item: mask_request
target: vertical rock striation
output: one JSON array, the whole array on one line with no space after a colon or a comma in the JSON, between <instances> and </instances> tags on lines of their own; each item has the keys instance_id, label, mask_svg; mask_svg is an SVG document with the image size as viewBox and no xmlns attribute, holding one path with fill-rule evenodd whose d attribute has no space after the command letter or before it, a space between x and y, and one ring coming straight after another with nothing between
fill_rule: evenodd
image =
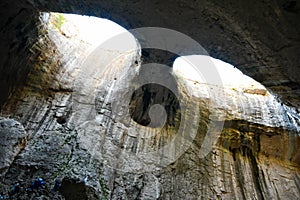
<instances>
[{"instance_id":1,"label":"vertical rock striation","mask_svg":"<svg viewBox=\"0 0 300 200\"><path fill-rule=\"evenodd\" d=\"M139 87L143 70L139 62L140 50L138 46L134 50L122 52L99 49L90 55L89 46L78 38L66 37L55 27L46 25L40 27L43 33L33 48L38 56L34 67L30 73L26 86L10 99L2 110L2 114L15 119L0 118L0 137L4 137L1 153L1 191L8 191L15 181L19 181L28 186L35 177L43 177L47 184L47 188L35 193L21 193L16 196L20 199L40 198L51 199L295 199L299 198L300 162L299 112L281 103L261 85L254 81L253 85L240 87L218 86L192 79L170 68L160 71L161 77L175 83L176 90L172 91L154 84ZM205 156L198 155L205 146L207 133L218 139ZM59 193L50 192L55 179L62 179L62 186ZM210 129L212 124L217 125L222 122L222 131L218 135ZM158 115L167 122L163 124L153 122L153 113ZM207 94L207 88L215 88L224 94ZM82 62L82 58L88 57L90 61ZM194 135L185 130L196 131ZM163 106L155 107L158 103Z\"/></svg>"}]
</instances>

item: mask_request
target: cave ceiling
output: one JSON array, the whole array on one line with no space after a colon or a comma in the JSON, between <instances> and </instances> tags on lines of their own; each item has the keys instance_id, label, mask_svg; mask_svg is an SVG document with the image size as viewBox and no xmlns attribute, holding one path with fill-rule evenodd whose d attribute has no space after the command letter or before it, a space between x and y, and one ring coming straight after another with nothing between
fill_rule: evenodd
<instances>
[{"instance_id":1,"label":"cave ceiling","mask_svg":"<svg viewBox=\"0 0 300 200\"><path fill-rule=\"evenodd\" d=\"M110 19L128 29L144 27L163 27L181 32L196 40L211 56L233 64L243 72L261 83L281 98L287 104L299 108L300 82L299 78L300 66L300 25L298 21L300 17L300 9L299 2L289 0L265 1L236 1L232 0L220 1L216 0L202 1L191 1L181 0L171 1L167 0L161 1L157 0L151 1L119 1L115 0L109 1L98 0L78 1L69 1L65 0L57 1L29 1L1 1L1 33L3 40L1 44L2 64L2 71L1 76L10 76L10 79L6 78L1 87L2 96L9 92L11 78L21 84L25 79L28 70L21 70L22 66L21 60L12 62L13 53L19 56L27 53L31 41L38 37L38 33L33 31L33 23L38 20L39 12L60 12L94 16ZM14 73L17 69L18 73Z\"/></svg>"}]
</instances>

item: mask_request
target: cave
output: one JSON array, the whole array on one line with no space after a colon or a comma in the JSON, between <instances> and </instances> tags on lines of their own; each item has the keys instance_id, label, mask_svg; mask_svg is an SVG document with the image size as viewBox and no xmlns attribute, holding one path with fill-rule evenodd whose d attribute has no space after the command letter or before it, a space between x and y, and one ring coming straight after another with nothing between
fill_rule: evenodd
<instances>
[{"instance_id":1,"label":"cave","mask_svg":"<svg viewBox=\"0 0 300 200\"><path fill-rule=\"evenodd\" d=\"M168 1L98 1L48 1L32 0L11 2L5 0L0 3L1 14L0 71L0 197L23 199L174 199L298 199L300 195L300 50L300 26L298 22L300 11L300 3L294 0L256 1L188 1L184 0ZM87 42L93 37L79 38L76 27L71 26L65 27L67 14L83 15L114 22L122 33L100 46ZM28 194L26 188L35 177L42 177L46 183L46 187ZM64 180L59 191L51 191L57 178ZM16 195L10 196L16 183L23 185ZM123 49L108 49L118 47L125 44ZM105 32L105 27L99 27L100 32ZM116 28L107 35L118 32ZM97 37L104 40L105 34Z\"/></svg>"}]
</instances>

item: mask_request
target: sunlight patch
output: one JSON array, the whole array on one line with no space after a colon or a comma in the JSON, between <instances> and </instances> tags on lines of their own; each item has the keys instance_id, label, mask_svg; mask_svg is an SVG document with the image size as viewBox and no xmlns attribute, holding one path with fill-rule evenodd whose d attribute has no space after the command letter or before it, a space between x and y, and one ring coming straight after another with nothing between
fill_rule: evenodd
<instances>
[{"instance_id":1,"label":"sunlight patch","mask_svg":"<svg viewBox=\"0 0 300 200\"><path fill-rule=\"evenodd\" d=\"M84 42L94 47L100 46L106 49L121 51L129 49L136 48L136 41L133 35L129 33L126 29L114 22L106 19L90 16L72 14L58 13L50 12L50 24L55 28L60 31L63 35L69 38L80 38Z\"/></svg>"},{"instance_id":2,"label":"sunlight patch","mask_svg":"<svg viewBox=\"0 0 300 200\"><path fill-rule=\"evenodd\" d=\"M174 74L179 76L194 84L199 84L216 85L221 87L228 88L238 91L241 91L247 93L261 95L266 95L267 91L265 87L261 84L243 73L232 65L218 59L213 58L209 56L199 55L190 55L188 56L182 56L176 59L173 65ZM215 82L216 78L213 78L218 75L222 82ZM206 74L203 75L204 70ZM198 70L202 70L203 68L203 72Z\"/></svg>"}]
</instances>

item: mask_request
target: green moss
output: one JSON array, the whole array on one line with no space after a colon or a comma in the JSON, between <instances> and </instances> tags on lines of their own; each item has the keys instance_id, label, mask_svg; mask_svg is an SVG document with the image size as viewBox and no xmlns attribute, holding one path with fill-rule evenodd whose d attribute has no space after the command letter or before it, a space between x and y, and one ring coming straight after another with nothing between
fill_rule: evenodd
<instances>
[{"instance_id":1,"label":"green moss","mask_svg":"<svg viewBox=\"0 0 300 200\"><path fill-rule=\"evenodd\" d=\"M59 14L58 16L58 20L57 25L60 29L61 27L65 21L66 20L62 14Z\"/></svg>"},{"instance_id":2,"label":"green moss","mask_svg":"<svg viewBox=\"0 0 300 200\"><path fill-rule=\"evenodd\" d=\"M62 15L64 14L56 13L52 13L51 16L51 22L56 29L60 30L62 26L66 20L66 18Z\"/></svg>"}]
</instances>

